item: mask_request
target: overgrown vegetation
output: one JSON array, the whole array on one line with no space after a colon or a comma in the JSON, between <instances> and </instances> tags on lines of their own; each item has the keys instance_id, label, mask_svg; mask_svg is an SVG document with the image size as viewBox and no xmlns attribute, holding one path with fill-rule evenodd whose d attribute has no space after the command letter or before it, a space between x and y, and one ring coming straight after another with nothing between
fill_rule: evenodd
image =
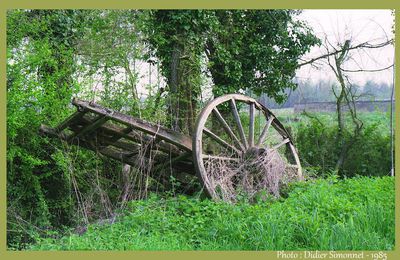
<instances>
[{"instance_id":1,"label":"overgrown vegetation","mask_svg":"<svg viewBox=\"0 0 400 260\"><path fill-rule=\"evenodd\" d=\"M380 112L366 113L359 115L365 123L364 127L355 140L348 127L344 129L344 138L346 142L354 142L348 151L342 168L339 172L340 176L352 177L356 175L377 176L384 176L390 174L391 165L390 150L390 134L388 122L388 115ZM300 122L296 127L295 137L297 146L303 166L312 168L318 175L322 175L334 169L340 154L340 147L338 144L338 135L337 126L333 124L332 114L328 113L324 115L313 115L313 117L301 116Z\"/></svg>"},{"instance_id":2,"label":"overgrown vegetation","mask_svg":"<svg viewBox=\"0 0 400 260\"><path fill-rule=\"evenodd\" d=\"M176 179L167 175L171 185L160 191L147 163L142 163L136 167L125 165L100 155L38 134L40 123L55 126L74 111L70 103L73 97L89 100L132 116L168 126L180 132L190 133L202 102L213 96L231 93L265 94L279 102L285 99L289 89L297 88L292 80L300 57L319 42L307 25L295 18L300 11L286 10L192 10L179 11L155 10L149 11L127 10L8 10L7 15L7 246L13 249L158 249L211 249L390 249L393 245L393 178L362 178L340 181L334 178L294 185L277 201L271 199L251 205L244 202L233 205L177 195L186 191ZM303 164L312 176L325 177L334 169L338 154L337 129L318 115L318 119L289 123ZM387 124L387 116L381 120L365 120L365 127L348 153L339 177L370 176L384 176L390 169L390 141L386 128L382 130L382 123ZM116 213L120 214L113 226L90 226L84 235L65 236L57 243L59 236L72 228L83 227L103 219L114 219ZM153 195L146 200L151 191L162 193ZM166 192L177 197L163 197ZM196 191L202 188L195 182Z\"/></svg>"},{"instance_id":3,"label":"overgrown vegetation","mask_svg":"<svg viewBox=\"0 0 400 260\"><path fill-rule=\"evenodd\" d=\"M394 179L389 177L375 178L360 177L341 180L332 176L326 179L319 179L303 183L297 183L286 190L286 198L278 200L271 198L252 205L243 202L236 205L183 196L165 198L153 195L148 199L130 202L126 211L122 212L113 225L90 225L84 234L70 234L60 238L54 233L55 238L43 239L29 250L305 250L393 250L395 236L394 225Z\"/></svg>"}]
</instances>

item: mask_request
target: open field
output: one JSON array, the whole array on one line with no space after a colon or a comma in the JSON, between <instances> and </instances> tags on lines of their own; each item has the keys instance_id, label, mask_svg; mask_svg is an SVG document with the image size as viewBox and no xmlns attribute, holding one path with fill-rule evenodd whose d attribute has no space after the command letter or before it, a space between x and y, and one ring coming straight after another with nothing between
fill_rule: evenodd
<instances>
[{"instance_id":1,"label":"open field","mask_svg":"<svg viewBox=\"0 0 400 260\"><path fill-rule=\"evenodd\" d=\"M293 108L285 108L281 109L273 109L271 110L285 126L290 126L295 129L302 123L308 123L312 118L316 118L326 125L335 125L337 121L336 113L330 112L321 112L295 113ZM373 112L359 112L358 115L360 119L364 124L366 126L376 125L383 135L387 135L390 134L390 112L375 111ZM350 123L350 119L348 115L348 123ZM395 124L393 121L393 125Z\"/></svg>"}]
</instances>

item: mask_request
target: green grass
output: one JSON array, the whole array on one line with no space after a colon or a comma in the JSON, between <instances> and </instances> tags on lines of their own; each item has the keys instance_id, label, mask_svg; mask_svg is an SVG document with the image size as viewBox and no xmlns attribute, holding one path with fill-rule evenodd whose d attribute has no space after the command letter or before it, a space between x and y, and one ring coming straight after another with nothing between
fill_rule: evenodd
<instances>
[{"instance_id":1,"label":"green grass","mask_svg":"<svg viewBox=\"0 0 400 260\"><path fill-rule=\"evenodd\" d=\"M390 112L373 111L375 112L357 112L358 117L364 124L366 126L376 125L378 131L385 135L389 135L390 131ZM309 117L301 113L294 113L293 110L287 109L276 109L272 111L277 117L284 125L286 127L291 127L294 131L303 124L307 124L310 120ZM335 112L309 112L308 115L319 119L323 124L330 125L337 125L337 116ZM346 115L346 124L350 126L352 124L350 116L347 112Z\"/></svg>"},{"instance_id":2,"label":"green grass","mask_svg":"<svg viewBox=\"0 0 400 260\"><path fill-rule=\"evenodd\" d=\"M58 238L41 239L37 244L32 246L29 250L304 250L391 250L394 246L394 210L395 206L394 193L394 179L389 177L375 178L362 177L340 180L334 177L299 183L287 188L285 197L278 200L272 199L254 204L240 203L236 205L181 196L168 198L161 198L154 195L146 200L132 201L115 224L102 226L90 225L86 233L80 236L75 234Z\"/></svg>"}]
</instances>

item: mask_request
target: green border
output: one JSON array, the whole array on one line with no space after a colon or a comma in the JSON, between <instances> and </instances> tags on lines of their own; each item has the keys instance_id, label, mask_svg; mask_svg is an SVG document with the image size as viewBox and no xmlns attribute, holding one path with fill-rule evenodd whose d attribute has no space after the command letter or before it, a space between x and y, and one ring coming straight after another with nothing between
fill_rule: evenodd
<instances>
[{"instance_id":1,"label":"green border","mask_svg":"<svg viewBox=\"0 0 400 260\"><path fill-rule=\"evenodd\" d=\"M68 259L74 258L91 259L107 259L114 257L121 259L146 258L155 259L161 258L174 259L218 259L222 258L235 259L249 258L254 259L277 259L277 253L272 251L250 252L239 251L221 252L167 252L159 251L155 252L145 251L114 252L110 251L72 252L18 252L6 251L6 79L6 10L19 8L28 9L124 9L132 8L151 9L242 9L277 9L281 8L296 9L396 9L396 21L399 21L399 13L400 1L396 0L365 1L359 0L337 0L333 1L297 0L248 0L244 1L210 0L179 0L168 0L127 1L121 0L104 1L98 0L58 0L0 0L0 34L1 38L0 47L0 118L1 122L0 127L0 218L0 257L8 259ZM396 236L395 251L387 251L388 259L400 259L399 246L400 240L398 214L396 209ZM396 158L396 170L400 167L399 149L400 145L400 134L397 130L395 134ZM398 65L400 49L398 41L396 41L395 51L396 55L396 63ZM395 113L395 128L399 130L400 118L400 113ZM398 189L399 181L397 178L396 183L396 207L400 198L400 194ZM400 100L400 91L396 91L395 99ZM399 83L399 73L396 73L396 83ZM398 25L396 26L396 35L400 34Z\"/></svg>"}]
</instances>

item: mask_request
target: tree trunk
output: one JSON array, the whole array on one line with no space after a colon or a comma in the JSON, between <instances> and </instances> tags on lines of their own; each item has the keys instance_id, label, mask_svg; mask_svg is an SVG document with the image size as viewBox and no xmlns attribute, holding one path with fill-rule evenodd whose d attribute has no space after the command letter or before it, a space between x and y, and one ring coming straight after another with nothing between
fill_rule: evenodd
<instances>
[{"instance_id":1,"label":"tree trunk","mask_svg":"<svg viewBox=\"0 0 400 260\"><path fill-rule=\"evenodd\" d=\"M168 109L170 117L171 128L176 131L188 134L192 133L196 116L197 101L200 93L200 88L198 80L200 76L200 65L197 61L197 54L192 52L186 48L176 44L172 52L170 66L170 76L168 80L169 86L169 96Z\"/></svg>"}]
</instances>

